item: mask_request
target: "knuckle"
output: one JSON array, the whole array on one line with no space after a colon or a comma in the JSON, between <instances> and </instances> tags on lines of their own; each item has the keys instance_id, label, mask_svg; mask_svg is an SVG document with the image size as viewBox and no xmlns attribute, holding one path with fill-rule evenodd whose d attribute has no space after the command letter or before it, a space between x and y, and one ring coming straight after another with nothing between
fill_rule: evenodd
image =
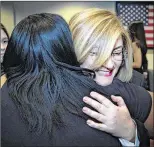
<instances>
[{"instance_id":1,"label":"knuckle","mask_svg":"<svg viewBox=\"0 0 154 147\"><path fill-rule=\"evenodd\" d=\"M100 104L96 104L95 107L99 112L101 109L101 105Z\"/></svg>"},{"instance_id":2,"label":"knuckle","mask_svg":"<svg viewBox=\"0 0 154 147\"><path fill-rule=\"evenodd\" d=\"M96 115L95 114L92 110L90 113L90 117L91 116L95 118Z\"/></svg>"},{"instance_id":3,"label":"knuckle","mask_svg":"<svg viewBox=\"0 0 154 147\"><path fill-rule=\"evenodd\" d=\"M115 130L115 122L112 122L108 125L110 126L110 130L113 130L111 131Z\"/></svg>"},{"instance_id":4,"label":"knuckle","mask_svg":"<svg viewBox=\"0 0 154 147\"><path fill-rule=\"evenodd\" d=\"M102 118L99 114L96 118L98 121L102 122Z\"/></svg>"},{"instance_id":5,"label":"knuckle","mask_svg":"<svg viewBox=\"0 0 154 147\"><path fill-rule=\"evenodd\" d=\"M109 102L106 98L105 100L104 98L103 103L108 104Z\"/></svg>"}]
</instances>

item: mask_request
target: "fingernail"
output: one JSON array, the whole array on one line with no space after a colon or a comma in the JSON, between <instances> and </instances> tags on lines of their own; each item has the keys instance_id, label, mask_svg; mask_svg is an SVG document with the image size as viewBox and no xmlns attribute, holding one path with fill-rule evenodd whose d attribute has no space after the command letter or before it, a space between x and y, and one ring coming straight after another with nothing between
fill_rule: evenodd
<instances>
[{"instance_id":1,"label":"fingernail","mask_svg":"<svg viewBox=\"0 0 154 147\"><path fill-rule=\"evenodd\" d=\"M87 111L87 108L85 107L83 107L82 111L85 112Z\"/></svg>"},{"instance_id":2,"label":"fingernail","mask_svg":"<svg viewBox=\"0 0 154 147\"><path fill-rule=\"evenodd\" d=\"M95 92L90 92L90 95L93 96L95 95Z\"/></svg>"},{"instance_id":3,"label":"fingernail","mask_svg":"<svg viewBox=\"0 0 154 147\"><path fill-rule=\"evenodd\" d=\"M83 100L85 102L89 99L86 97L84 97Z\"/></svg>"},{"instance_id":4,"label":"fingernail","mask_svg":"<svg viewBox=\"0 0 154 147\"><path fill-rule=\"evenodd\" d=\"M91 125L91 121L89 120L87 120L87 123L90 127Z\"/></svg>"}]
</instances>

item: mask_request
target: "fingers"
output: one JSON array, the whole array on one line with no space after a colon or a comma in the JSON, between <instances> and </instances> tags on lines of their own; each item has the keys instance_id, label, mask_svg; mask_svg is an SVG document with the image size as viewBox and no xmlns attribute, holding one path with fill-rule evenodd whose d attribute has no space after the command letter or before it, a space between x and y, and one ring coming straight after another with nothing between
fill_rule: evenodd
<instances>
[{"instance_id":1,"label":"fingers","mask_svg":"<svg viewBox=\"0 0 154 147\"><path fill-rule=\"evenodd\" d=\"M103 114L103 112L107 111L107 108L102 104L97 101L92 99L93 98L85 97L84 96L83 100L85 103L89 105L95 109L99 112Z\"/></svg>"},{"instance_id":2,"label":"fingers","mask_svg":"<svg viewBox=\"0 0 154 147\"><path fill-rule=\"evenodd\" d=\"M104 124L105 120L105 116L101 114L86 107L83 107L82 111L89 116L101 122L102 123L103 122Z\"/></svg>"},{"instance_id":3,"label":"fingers","mask_svg":"<svg viewBox=\"0 0 154 147\"><path fill-rule=\"evenodd\" d=\"M109 132L107 126L105 124L101 123L97 123L91 120L87 120L87 124L91 127L102 131Z\"/></svg>"},{"instance_id":4,"label":"fingers","mask_svg":"<svg viewBox=\"0 0 154 147\"><path fill-rule=\"evenodd\" d=\"M117 106L125 106L126 105L122 97L118 96L111 95L111 99L119 105Z\"/></svg>"},{"instance_id":5,"label":"fingers","mask_svg":"<svg viewBox=\"0 0 154 147\"><path fill-rule=\"evenodd\" d=\"M108 109L109 107L114 105L112 102L102 95L96 92L92 92L91 91L90 96L92 96L92 98L96 99L98 101L103 104L104 104L104 107L105 105Z\"/></svg>"}]
</instances>

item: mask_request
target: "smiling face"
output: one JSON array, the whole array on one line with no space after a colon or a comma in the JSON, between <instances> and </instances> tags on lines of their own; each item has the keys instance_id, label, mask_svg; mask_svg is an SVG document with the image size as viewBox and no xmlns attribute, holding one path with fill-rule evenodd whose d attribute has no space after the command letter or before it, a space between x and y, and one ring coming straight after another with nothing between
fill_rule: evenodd
<instances>
[{"instance_id":1,"label":"smiling face","mask_svg":"<svg viewBox=\"0 0 154 147\"><path fill-rule=\"evenodd\" d=\"M123 42L121 36L116 42L113 49L111 54L110 56L102 66L95 70L95 72L96 76L94 80L99 84L99 85L106 86L112 83L113 79L116 75L121 65L123 57ZM86 59L81 65L81 67L91 69L93 68L91 68L94 62L97 58L98 54L98 48L93 48L89 55Z\"/></svg>"},{"instance_id":2,"label":"smiling face","mask_svg":"<svg viewBox=\"0 0 154 147\"><path fill-rule=\"evenodd\" d=\"M8 38L6 34L2 28L1 30L1 63L2 63L5 51L6 51L6 49L8 42Z\"/></svg>"},{"instance_id":3,"label":"smiling face","mask_svg":"<svg viewBox=\"0 0 154 147\"><path fill-rule=\"evenodd\" d=\"M123 26L116 14L104 9L95 8L91 8L80 12L74 15L71 19L69 23L70 29L71 29L74 46L75 51L77 58L78 61L82 67L88 68L94 70L96 73L96 82L100 83L102 85L107 85L111 83L112 83L113 77L116 76L120 80L124 82L129 82L132 77L132 45L128 32ZM123 59L124 61L122 66L120 68L121 62L119 56L114 57L114 53L119 52L120 52L120 47L118 48L119 50L115 50L114 51L112 50L119 46L122 46L121 51L123 47ZM107 71L106 70L107 75L99 71L99 69L106 69L110 71L108 75ZM111 71L110 68L105 68L109 66L111 66ZM119 37L121 37L121 42L119 38ZM94 55L96 51L97 55ZM114 59L118 59L118 60L112 60ZM119 71L118 70L119 66L120 67ZM112 53L112 57L110 57L111 55ZM117 75L116 73L118 71Z\"/></svg>"}]
</instances>

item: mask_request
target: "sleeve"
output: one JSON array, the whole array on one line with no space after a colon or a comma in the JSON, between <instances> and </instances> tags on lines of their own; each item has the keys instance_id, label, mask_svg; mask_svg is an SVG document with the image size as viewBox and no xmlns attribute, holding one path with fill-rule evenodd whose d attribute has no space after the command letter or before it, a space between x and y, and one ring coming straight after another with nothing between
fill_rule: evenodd
<instances>
[{"instance_id":1,"label":"sleeve","mask_svg":"<svg viewBox=\"0 0 154 147\"><path fill-rule=\"evenodd\" d=\"M148 85L147 81L144 76L144 75L140 73L137 71L133 70L133 75L131 81L129 82L139 86L144 87L146 89L148 89Z\"/></svg>"},{"instance_id":2,"label":"sleeve","mask_svg":"<svg viewBox=\"0 0 154 147\"><path fill-rule=\"evenodd\" d=\"M133 70L133 74L132 78L130 82L139 86L144 87L145 79L144 80L144 75L140 73L137 71Z\"/></svg>"},{"instance_id":3,"label":"sleeve","mask_svg":"<svg viewBox=\"0 0 154 147\"><path fill-rule=\"evenodd\" d=\"M133 143L129 141L122 138L119 138L119 140L121 143L123 147L128 146L139 147L140 143L138 135L137 124L135 121L136 120L133 120L136 126L135 140L135 143ZM141 127L141 129L142 129L142 128Z\"/></svg>"},{"instance_id":4,"label":"sleeve","mask_svg":"<svg viewBox=\"0 0 154 147\"><path fill-rule=\"evenodd\" d=\"M135 147L139 147L134 144L135 143L130 142L127 140L120 138L119 139L119 140L121 143L123 147L132 147L130 146Z\"/></svg>"},{"instance_id":5,"label":"sleeve","mask_svg":"<svg viewBox=\"0 0 154 147\"><path fill-rule=\"evenodd\" d=\"M131 115L134 119L138 119L140 121L144 123L147 118L148 117L151 110L152 103L152 99L149 93L146 89L131 83L126 83L124 84L119 86L117 89L124 100Z\"/></svg>"},{"instance_id":6,"label":"sleeve","mask_svg":"<svg viewBox=\"0 0 154 147\"><path fill-rule=\"evenodd\" d=\"M146 57L146 55L142 55L142 61L143 71L147 71L148 69L148 61Z\"/></svg>"},{"instance_id":7,"label":"sleeve","mask_svg":"<svg viewBox=\"0 0 154 147\"><path fill-rule=\"evenodd\" d=\"M135 139L135 143L129 142L129 141L122 138L119 138L119 140L121 143L123 147L127 147L127 146L131 147L131 146L135 147L139 147L140 143L138 136L137 129L136 127L136 134Z\"/></svg>"},{"instance_id":8,"label":"sleeve","mask_svg":"<svg viewBox=\"0 0 154 147\"><path fill-rule=\"evenodd\" d=\"M133 120L135 121L137 128L137 132L138 140L140 141L140 145L138 146L143 147L149 147L150 145L150 138L147 130L142 122L141 122L136 119Z\"/></svg>"},{"instance_id":9,"label":"sleeve","mask_svg":"<svg viewBox=\"0 0 154 147\"><path fill-rule=\"evenodd\" d=\"M137 127L136 126L136 130L135 143L130 142L122 138L119 138L119 140L121 143L123 147L129 146L138 147L146 147L150 146L150 140L148 132L143 123L139 121L136 119L134 121Z\"/></svg>"}]
</instances>

